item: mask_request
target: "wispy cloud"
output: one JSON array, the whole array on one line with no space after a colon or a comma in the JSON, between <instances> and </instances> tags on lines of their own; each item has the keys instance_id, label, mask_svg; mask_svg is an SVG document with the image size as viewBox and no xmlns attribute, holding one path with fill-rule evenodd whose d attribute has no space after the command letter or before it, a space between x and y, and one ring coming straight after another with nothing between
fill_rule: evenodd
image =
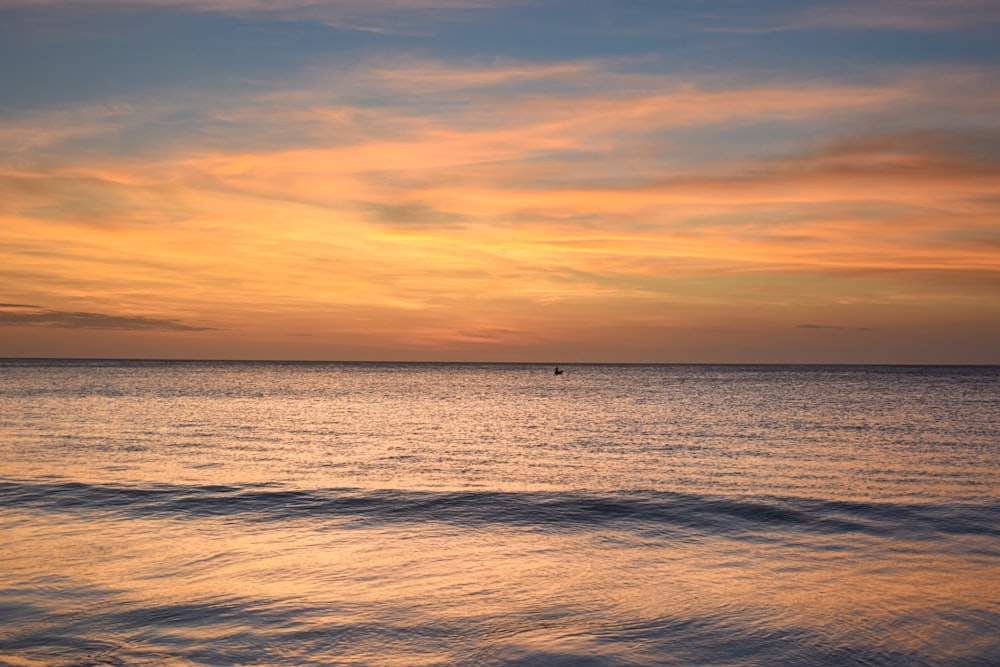
<instances>
[{"instance_id":1,"label":"wispy cloud","mask_svg":"<svg viewBox=\"0 0 1000 667\"><path fill-rule=\"evenodd\" d=\"M427 29L414 27L413 19L425 13L440 21L443 15L459 17L470 12L510 5L516 0L387 0L140 0L0 0L0 8L21 8L72 9L76 11L105 11L118 9L132 13L143 10L174 9L198 14L203 13L225 14L240 17L263 18L325 24L335 28L378 34L427 34Z\"/></svg>"},{"instance_id":2,"label":"wispy cloud","mask_svg":"<svg viewBox=\"0 0 1000 667\"><path fill-rule=\"evenodd\" d=\"M0 326L50 327L64 329L81 329L135 331L165 331L188 332L213 330L213 327L188 325L176 320L134 316L111 315L99 313L51 310L39 306L19 304L0 304Z\"/></svg>"},{"instance_id":3,"label":"wispy cloud","mask_svg":"<svg viewBox=\"0 0 1000 667\"><path fill-rule=\"evenodd\" d=\"M989 198L996 190L998 159L985 148L995 143L995 130L872 132L833 139L819 133L812 146L784 145L765 136L742 157L712 138L693 146L685 133L725 125L779 124L812 132L830 118L877 126L901 109L919 110L943 91L984 116L1000 107L979 76L940 74L864 86L819 83L713 86L644 77L651 90L612 90L602 79L597 91L588 90L580 72L603 76L598 62L531 66L526 63L479 68L428 61L399 67L398 76L387 76L384 61L342 74L337 96L313 85L228 102L205 101L255 139L251 151L229 142L205 142L203 125L142 148L144 160L61 147L58 160L24 155L21 168L2 174L9 216L55 224L128 231L138 252L153 252L169 229L178 270L197 277L211 261L198 250L181 250L184 240L206 232L237 244L246 262L279 269L274 282L258 284L259 294L276 294L302 257L337 252L343 267L335 273L354 282L367 275L368 287L354 294L403 303L390 265L425 266L429 276L477 264L518 266L525 284L513 291L563 293L549 267L579 261L582 276L615 275L614 284L635 286L662 269L665 257L742 270L753 266L784 270L989 269L994 248L981 242L996 211ZM355 97L361 77L368 91L430 90L448 96L445 110L401 103L366 106ZM568 85L550 92L490 89L495 86L554 78ZM315 243L337 229L339 244Z\"/></svg>"},{"instance_id":4,"label":"wispy cloud","mask_svg":"<svg viewBox=\"0 0 1000 667\"><path fill-rule=\"evenodd\" d=\"M795 328L804 329L829 330L862 331L875 331L876 329L869 327L851 327L831 325L805 324L800 324Z\"/></svg>"},{"instance_id":5,"label":"wispy cloud","mask_svg":"<svg viewBox=\"0 0 1000 667\"><path fill-rule=\"evenodd\" d=\"M405 23L397 18L402 15L412 20L414 13L431 13L439 20L443 14L459 15L478 10L503 9L532 4L521 0L284 0L278 2L267 0L0 0L0 8L34 7L39 8L90 8L106 10L117 7L133 12L143 9L172 8L198 13L222 13L240 16L253 15L300 21L315 21L339 27L376 32L406 32ZM763 2L755 8L759 23L710 28L717 31L751 33L807 29L862 30L872 29L933 31L1000 23L1000 11L993 0L875 0L863 1L851 0L847 2L824 1L799 3L794 9L782 11L780 4L773 9ZM727 20L708 9L702 17L717 23ZM740 11L737 15L746 22L747 16ZM702 14L688 13L689 20Z\"/></svg>"},{"instance_id":6,"label":"wispy cloud","mask_svg":"<svg viewBox=\"0 0 1000 667\"><path fill-rule=\"evenodd\" d=\"M496 6L499 0L304 0L281 0L277 2L266 0L0 0L0 7L38 6L45 7L76 5L109 6L120 5L133 8L142 7L180 7L202 11L238 12L255 11L280 13L299 11L305 9L334 12L389 12L402 10L473 9Z\"/></svg>"},{"instance_id":7,"label":"wispy cloud","mask_svg":"<svg viewBox=\"0 0 1000 667\"><path fill-rule=\"evenodd\" d=\"M222 93L178 87L58 112L9 114L0 136L0 226L5 252L0 281L15 288L4 299L48 307L6 306L0 313L6 327L177 332L241 329L283 340L283 331L311 332L315 340L403 347L531 345L595 332L588 323L601 317L617 335L636 322L646 323L643 344L653 345L671 327L718 324L722 309L751 320L764 311L788 337L798 329L889 330L869 309L926 303L942 308L997 308L1000 168L1000 99L988 67L885 68L862 82L812 76L758 79L753 69L696 77L613 58L549 60L406 57L383 55L349 65L320 58L282 82ZM268 11L258 3L200 3L211 11ZM406 7L466 7L482 3L417 3ZM313 7L293 2L288 11Z\"/></svg>"}]
</instances>

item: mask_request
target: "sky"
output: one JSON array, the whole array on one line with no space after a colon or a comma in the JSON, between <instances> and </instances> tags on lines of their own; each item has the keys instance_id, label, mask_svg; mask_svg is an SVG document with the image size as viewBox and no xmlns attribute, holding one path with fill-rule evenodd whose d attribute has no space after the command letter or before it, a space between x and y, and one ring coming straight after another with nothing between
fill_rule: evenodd
<instances>
[{"instance_id":1,"label":"sky","mask_svg":"<svg viewBox=\"0 0 1000 667\"><path fill-rule=\"evenodd\" d=\"M822 2L771 0L0 0L0 357L704 363L1000 363L1000 39L998 0L878 0Z\"/></svg>"}]
</instances>

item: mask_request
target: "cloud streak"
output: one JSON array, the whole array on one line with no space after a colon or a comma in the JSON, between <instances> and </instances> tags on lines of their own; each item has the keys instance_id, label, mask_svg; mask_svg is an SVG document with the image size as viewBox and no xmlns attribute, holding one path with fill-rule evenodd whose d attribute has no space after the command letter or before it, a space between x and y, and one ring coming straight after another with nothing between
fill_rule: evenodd
<instances>
[{"instance_id":1,"label":"cloud streak","mask_svg":"<svg viewBox=\"0 0 1000 667\"><path fill-rule=\"evenodd\" d=\"M173 10L197 14L220 14L249 19L268 19L295 22L309 22L323 24L337 29L387 35L427 34L427 28L414 28L411 21L423 14L439 19L443 15L459 17L468 13L513 4L508 0L505 4L495 0L300 0L282 0L278 2L266 0L11 0L0 0L0 9L40 9L52 11L71 9L75 11L103 12L116 11L134 13L138 11Z\"/></svg>"},{"instance_id":2,"label":"cloud streak","mask_svg":"<svg viewBox=\"0 0 1000 667\"><path fill-rule=\"evenodd\" d=\"M937 95L932 78L913 86L911 77L879 86L797 84L713 88L661 79L652 93L611 95L603 83L599 95L580 88L580 72L601 73L594 63L478 70L422 63L414 80L374 77L388 88L430 86L439 93L442 80L456 97L448 113L409 107L342 105L311 87L266 96L259 105L249 100L227 112L258 137L291 124L306 128L318 145L245 152L199 147L199 135L171 138L168 151L148 147L159 160L102 159L65 150L59 156L0 175L10 215L42 224L128 230L142 255L169 236L178 241L211 229L222 239L242 237L240 256L261 267L282 267L271 284L259 284L259 294L273 294L291 270L283 256L291 250L319 261L318 252L352 253L337 275L372 280L360 293L401 303L390 295L393 262L434 275L472 268L462 254L488 266L515 265L531 289L509 282L514 294L566 292L545 268L579 261L582 275L615 277L604 284L638 284L670 258L726 271L767 270L989 270L995 257L988 241L998 174L996 157L985 152L996 131L919 131L861 135L826 141L810 151L781 155L776 145L761 144L773 157L700 156L670 133L727 124L781 123L806 129L849 111L862 120L894 115L893 109L914 108ZM573 95L488 94L496 83L553 78L569 80ZM998 106L976 77L938 76L939 87L949 91L962 84L968 106L984 111ZM314 242L334 230L345 240L338 247ZM201 270L185 259L173 269L197 277ZM278 224L295 210L296 226L279 232ZM351 141L335 139L347 118ZM209 262L200 252L185 251L198 265ZM673 160L670 153L682 147L683 160Z\"/></svg>"},{"instance_id":3,"label":"cloud streak","mask_svg":"<svg viewBox=\"0 0 1000 667\"><path fill-rule=\"evenodd\" d=\"M860 331L875 331L875 329L868 327L854 327L856 328L842 326L830 325L806 324L799 324L796 328L802 329L825 330L837 330Z\"/></svg>"},{"instance_id":4,"label":"cloud streak","mask_svg":"<svg viewBox=\"0 0 1000 667\"><path fill-rule=\"evenodd\" d=\"M17 327L49 327L63 329L80 329L134 331L194 332L214 330L212 327L188 325L173 319L161 319L138 316L111 315L99 313L50 310L39 306L18 304L0 304L0 326Z\"/></svg>"}]
</instances>

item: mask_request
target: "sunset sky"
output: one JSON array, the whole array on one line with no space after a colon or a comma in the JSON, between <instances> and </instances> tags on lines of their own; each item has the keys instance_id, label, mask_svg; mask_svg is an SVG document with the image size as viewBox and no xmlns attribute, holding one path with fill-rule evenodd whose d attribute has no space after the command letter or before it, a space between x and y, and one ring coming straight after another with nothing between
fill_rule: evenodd
<instances>
[{"instance_id":1,"label":"sunset sky","mask_svg":"<svg viewBox=\"0 0 1000 667\"><path fill-rule=\"evenodd\" d=\"M879 363L1000 363L1000 39L998 0L813 2L720 0L0 0L0 356L356 360Z\"/></svg>"}]
</instances>

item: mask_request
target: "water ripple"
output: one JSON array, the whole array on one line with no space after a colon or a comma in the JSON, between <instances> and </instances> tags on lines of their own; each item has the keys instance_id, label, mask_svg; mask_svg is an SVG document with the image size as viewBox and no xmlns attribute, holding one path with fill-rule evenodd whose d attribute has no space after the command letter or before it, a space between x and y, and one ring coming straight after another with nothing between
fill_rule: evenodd
<instances>
[{"instance_id":1,"label":"water ripple","mask_svg":"<svg viewBox=\"0 0 1000 667\"><path fill-rule=\"evenodd\" d=\"M572 531L612 525L650 530L668 530L673 527L713 533L757 532L775 529L825 534L860 533L881 536L926 538L936 533L945 535L1000 536L1000 503L942 505L927 503L872 502L867 503L788 498L760 499L721 498L690 494L655 492L608 493L463 491L457 492L346 489L302 490L228 486L191 486L158 484L148 487L64 482L32 482L0 481L0 502L7 506L58 512L90 512L123 514L135 517L225 517L255 522L334 519L365 524L412 522L443 522L467 526L499 524L546 530Z\"/></svg>"}]
</instances>

